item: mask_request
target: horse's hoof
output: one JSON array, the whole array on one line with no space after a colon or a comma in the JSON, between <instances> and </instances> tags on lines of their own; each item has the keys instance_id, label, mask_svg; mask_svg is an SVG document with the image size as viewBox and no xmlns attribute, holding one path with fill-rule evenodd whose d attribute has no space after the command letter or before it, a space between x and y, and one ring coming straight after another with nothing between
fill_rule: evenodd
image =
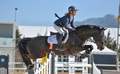
<instances>
[{"instance_id":1,"label":"horse's hoof","mask_svg":"<svg viewBox=\"0 0 120 74\"><path fill-rule=\"evenodd\" d=\"M77 53L77 57L81 57L81 56L80 52L78 55Z\"/></svg>"},{"instance_id":2,"label":"horse's hoof","mask_svg":"<svg viewBox=\"0 0 120 74\"><path fill-rule=\"evenodd\" d=\"M31 64L30 67L30 69L33 69L34 68L34 64Z\"/></svg>"},{"instance_id":3,"label":"horse's hoof","mask_svg":"<svg viewBox=\"0 0 120 74\"><path fill-rule=\"evenodd\" d=\"M24 71L28 72L30 69L30 67L26 67L28 68Z\"/></svg>"},{"instance_id":4,"label":"horse's hoof","mask_svg":"<svg viewBox=\"0 0 120 74\"><path fill-rule=\"evenodd\" d=\"M85 58L85 54L81 54L80 58L84 59Z\"/></svg>"},{"instance_id":5,"label":"horse's hoof","mask_svg":"<svg viewBox=\"0 0 120 74\"><path fill-rule=\"evenodd\" d=\"M78 56L75 60L77 61L75 62L81 62L82 60L82 58L80 56L78 59Z\"/></svg>"},{"instance_id":6,"label":"horse's hoof","mask_svg":"<svg viewBox=\"0 0 120 74\"><path fill-rule=\"evenodd\" d=\"M89 57L90 54L87 54L84 56Z\"/></svg>"},{"instance_id":7,"label":"horse's hoof","mask_svg":"<svg viewBox=\"0 0 120 74\"><path fill-rule=\"evenodd\" d=\"M30 71L29 70L34 68L34 64L30 64L30 66L29 64L26 71Z\"/></svg>"}]
</instances>

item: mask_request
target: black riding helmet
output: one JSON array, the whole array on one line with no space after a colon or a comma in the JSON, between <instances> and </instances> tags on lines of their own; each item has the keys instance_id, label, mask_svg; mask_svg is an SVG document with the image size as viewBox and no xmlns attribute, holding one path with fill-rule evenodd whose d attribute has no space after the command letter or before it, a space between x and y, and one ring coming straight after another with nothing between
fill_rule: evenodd
<instances>
[{"instance_id":1,"label":"black riding helmet","mask_svg":"<svg viewBox=\"0 0 120 74\"><path fill-rule=\"evenodd\" d=\"M73 11L78 11L78 10L75 6L71 6L68 8L68 12Z\"/></svg>"}]
</instances>

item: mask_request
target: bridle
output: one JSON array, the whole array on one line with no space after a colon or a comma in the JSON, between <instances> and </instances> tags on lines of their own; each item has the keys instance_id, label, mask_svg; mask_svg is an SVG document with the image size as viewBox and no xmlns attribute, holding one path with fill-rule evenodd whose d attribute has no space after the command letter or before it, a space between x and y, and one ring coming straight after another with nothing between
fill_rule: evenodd
<instances>
[{"instance_id":1,"label":"bridle","mask_svg":"<svg viewBox=\"0 0 120 74\"><path fill-rule=\"evenodd\" d=\"M78 36L83 37L81 38L86 39L88 38L81 33L76 30L74 32L74 36L76 31L76 34L77 32ZM98 36L100 33L100 31L97 32L99 33L96 33L94 37ZM90 41L94 43L96 42L94 40L90 38ZM96 44L99 45L100 43L100 39L99 42L98 40Z\"/></svg>"},{"instance_id":2,"label":"bridle","mask_svg":"<svg viewBox=\"0 0 120 74\"><path fill-rule=\"evenodd\" d=\"M98 45L98 50L100 47L99 45L101 41L100 39L96 39L99 40L95 43ZM98 31L98 33L96 34L100 35L102 35L99 33L102 33ZM102 41L104 44L104 39L102 37ZM94 36L96 37L97 35Z\"/></svg>"}]
</instances>

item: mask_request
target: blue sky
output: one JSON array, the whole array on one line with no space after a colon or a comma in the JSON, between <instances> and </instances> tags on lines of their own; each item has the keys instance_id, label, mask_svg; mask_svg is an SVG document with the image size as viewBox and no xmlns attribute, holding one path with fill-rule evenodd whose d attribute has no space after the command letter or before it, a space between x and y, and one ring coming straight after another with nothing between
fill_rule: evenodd
<instances>
[{"instance_id":1,"label":"blue sky","mask_svg":"<svg viewBox=\"0 0 120 74\"><path fill-rule=\"evenodd\" d=\"M16 12L17 13L16 16L17 21L16 22L17 25L36 26L52 26L54 21L57 19L54 15L54 13L57 13L61 18L64 14L64 13L68 11L68 7L72 5L77 7L78 11L76 16L75 17L75 21L81 21L85 20L89 18L94 18L103 17L107 14L112 14L116 16L118 16L119 2L119 0L0 0L0 21L7 21L14 22L15 19L15 8L19 8L18 9Z\"/></svg>"}]
</instances>

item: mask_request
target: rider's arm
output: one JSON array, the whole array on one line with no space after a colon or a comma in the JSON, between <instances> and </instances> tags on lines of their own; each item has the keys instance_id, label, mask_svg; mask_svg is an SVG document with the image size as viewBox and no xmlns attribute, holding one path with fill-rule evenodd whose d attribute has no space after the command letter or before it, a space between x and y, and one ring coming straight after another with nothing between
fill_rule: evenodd
<instances>
[{"instance_id":1,"label":"rider's arm","mask_svg":"<svg viewBox=\"0 0 120 74\"><path fill-rule=\"evenodd\" d=\"M64 24L65 28L69 30L74 30L68 26L69 20L69 18L67 18L63 20L65 21Z\"/></svg>"}]
</instances>

